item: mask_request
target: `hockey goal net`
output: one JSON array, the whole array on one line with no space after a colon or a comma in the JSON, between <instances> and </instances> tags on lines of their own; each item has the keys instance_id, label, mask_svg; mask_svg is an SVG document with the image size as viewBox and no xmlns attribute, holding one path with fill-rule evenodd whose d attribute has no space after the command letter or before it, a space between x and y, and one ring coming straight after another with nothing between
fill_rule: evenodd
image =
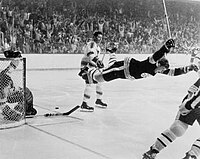
<instances>
[{"instance_id":1,"label":"hockey goal net","mask_svg":"<svg viewBox=\"0 0 200 159\"><path fill-rule=\"evenodd\" d=\"M24 58L18 58L12 59L4 58L0 58L0 129L4 129L16 127L24 124L25 122L25 101L24 103L25 96L24 92L26 85L26 59Z\"/></svg>"}]
</instances>

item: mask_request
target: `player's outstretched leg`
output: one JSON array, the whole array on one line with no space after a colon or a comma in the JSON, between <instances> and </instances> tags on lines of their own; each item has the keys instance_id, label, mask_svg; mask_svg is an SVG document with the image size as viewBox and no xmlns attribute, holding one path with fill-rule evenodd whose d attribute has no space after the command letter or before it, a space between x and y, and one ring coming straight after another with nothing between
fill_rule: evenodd
<instances>
[{"instance_id":1,"label":"player's outstretched leg","mask_svg":"<svg viewBox=\"0 0 200 159\"><path fill-rule=\"evenodd\" d=\"M156 150L151 147L150 146L150 150L144 153L142 159L155 159L156 155L159 153L158 150Z\"/></svg>"},{"instance_id":2,"label":"player's outstretched leg","mask_svg":"<svg viewBox=\"0 0 200 159\"><path fill-rule=\"evenodd\" d=\"M80 108L80 111L85 112L93 112L94 110L94 108L87 105L87 103L83 101Z\"/></svg>"},{"instance_id":3,"label":"player's outstretched leg","mask_svg":"<svg viewBox=\"0 0 200 159\"><path fill-rule=\"evenodd\" d=\"M107 104L103 102L102 101L101 99L97 99L95 103L96 106L102 108L107 108Z\"/></svg>"}]
</instances>

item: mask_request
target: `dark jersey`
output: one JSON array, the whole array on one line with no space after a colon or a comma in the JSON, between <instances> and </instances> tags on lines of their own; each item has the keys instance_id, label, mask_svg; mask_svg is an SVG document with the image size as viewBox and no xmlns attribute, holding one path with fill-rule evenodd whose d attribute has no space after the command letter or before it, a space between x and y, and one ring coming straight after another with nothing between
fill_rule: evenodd
<instances>
[{"instance_id":1,"label":"dark jersey","mask_svg":"<svg viewBox=\"0 0 200 159\"><path fill-rule=\"evenodd\" d=\"M103 70L102 73L103 77L105 81L109 81L120 78L123 79L138 79L150 76L153 76L157 74L155 71L157 67L156 64L153 64L148 61L150 61L148 57L146 60L140 61L137 60L133 58L128 57L121 61L116 61L113 65L108 68ZM176 76L187 73L189 71L185 68L187 67L181 67L177 68L167 69L162 72L160 72L158 73L165 74L171 76Z\"/></svg>"},{"instance_id":2,"label":"dark jersey","mask_svg":"<svg viewBox=\"0 0 200 159\"><path fill-rule=\"evenodd\" d=\"M156 64L152 64L149 62L149 58L143 61L139 61L133 58L130 60L129 69L130 75L136 79L139 79L144 77L144 74L149 74L153 76L157 73L155 73L156 66L157 68Z\"/></svg>"}]
</instances>

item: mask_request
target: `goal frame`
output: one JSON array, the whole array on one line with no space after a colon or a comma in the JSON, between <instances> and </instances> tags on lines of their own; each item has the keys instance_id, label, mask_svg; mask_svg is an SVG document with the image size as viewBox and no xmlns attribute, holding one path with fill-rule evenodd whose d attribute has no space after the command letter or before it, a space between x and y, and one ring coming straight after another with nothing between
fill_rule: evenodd
<instances>
[{"instance_id":1,"label":"goal frame","mask_svg":"<svg viewBox=\"0 0 200 159\"><path fill-rule=\"evenodd\" d=\"M22 119L19 121L7 121L2 119L1 118L2 122L0 122L0 130L8 129L18 127L23 125L26 124L25 111L26 111L25 104L25 96L26 80L26 58L18 58L22 64L21 65L22 68L15 68L17 69L13 71L22 71L22 89L24 93L23 94L23 100L22 104L23 102L24 111ZM0 58L0 61L10 61L10 62L16 58Z\"/></svg>"}]
</instances>

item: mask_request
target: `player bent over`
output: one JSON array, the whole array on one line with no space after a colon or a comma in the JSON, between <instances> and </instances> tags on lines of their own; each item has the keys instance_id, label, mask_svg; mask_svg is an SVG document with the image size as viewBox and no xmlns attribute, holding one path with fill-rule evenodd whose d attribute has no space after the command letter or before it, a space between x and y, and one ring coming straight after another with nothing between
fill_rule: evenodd
<instances>
[{"instance_id":1,"label":"player bent over","mask_svg":"<svg viewBox=\"0 0 200 159\"><path fill-rule=\"evenodd\" d=\"M13 81L9 75L18 65L19 63L19 59L13 59L10 64L7 68L0 72L0 111L3 116L4 119L9 120L19 121L24 115L24 112L26 111L25 116L26 115L34 115L38 112L33 108L32 102L33 104L33 97L31 92L28 88L26 89L25 98L25 104L26 110L25 110L24 111L23 100L23 93L24 95L22 88L18 89L13 85Z\"/></svg>"},{"instance_id":2,"label":"player bent over","mask_svg":"<svg viewBox=\"0 0 200 159\"><path fill-rule=\"evenodd\" d=\"M127 57L123 60L119 61L117 61L115 57L115 53L113 53L117 50L115 48L109 49L106 50L110 51L110 58L109 65L111 65L107 68L99 69L90 69L86 70L84 75L82 76L86 81L93 80L91 81L102 82L106 82L114 80L119 78L122 79L138 79L142 78L147 77L150 75L153 76L159 73L175 76L183 74L193 70L198 71L198 67L196 65L192 64L188 66L173 69L169 69L169 63L165 56L166 53L169 53L171 48L175 47L175 43L173 39L169 39L162 47L151 56L144 60L143 61L139 61L131 57Z\"/></svg>"},{"instance_id":3,"label":"player bent over","mask_svg":"<svg viewBox=\"0 0 200 159\"><path fill-rule=\"evenodd\" d=\"M200 78L189 88L188 93L183 100L180 106L179 105L179 110L175 120L169 129L168 129L161 133L161 134L150 148L150 150L143 154L143 159L155 159L156 155L163 149L176 140L177 137L180 137L187 131L189 124L191 127L196 120L200 125ZM197 158L200 154L200 138L198 138L192 145L190 150L186 153L186 156L182 159L197 159Z\"/></svg>"},{"instance_id":4,"label":"player bent over","mask_svg":"<svg viewBox=\"0 0 200 159\"><path fill-rule=\"evenodd\" d=\"M10 105L7 102L7 98L10 90L12 86L12 80L9 75L5 74L0 74L0 111L3 116L4 119L7 120L20 121L18 120L22 119L23 115L23 110L21 111L15 110L15 107L14 108L13 110ZM21 107L23 106L18 103L19 104L15 105L17 107Z\"/></svg>"}]
</instances>

